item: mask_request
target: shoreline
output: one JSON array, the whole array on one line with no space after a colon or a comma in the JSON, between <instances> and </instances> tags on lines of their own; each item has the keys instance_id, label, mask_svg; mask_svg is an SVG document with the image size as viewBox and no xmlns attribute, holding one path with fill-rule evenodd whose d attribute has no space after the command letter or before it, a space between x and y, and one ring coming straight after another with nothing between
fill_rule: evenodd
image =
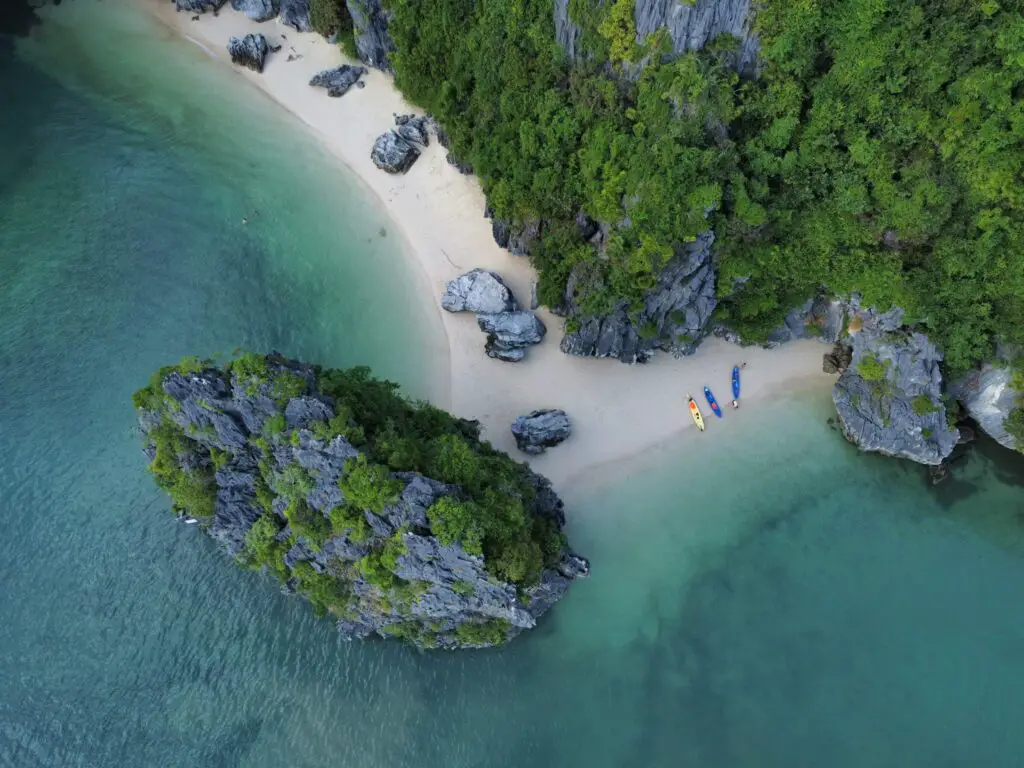
<instances>
[{"instance_id":1,"label":"shoreline","mask_svg":"<svg viewBox=\"0 0 1024 768\"><path fill-rule=\"evenodd\" d=\"M527 258L513 256L493 242L489 221L483 217L485 199L477 178L461 174L447 163L444 149L434 140L404 176L393 176L375 167L369 156L375 138L394 126L393 115L422 111L408 104L394 87L392 77L373 69L364 77L365 89L354 88L340 98L329 98L323 89L308 87L308 81L318 71L353 62L315 33L298 33L274 20L258 24L226 6L217 17L206 13L193 23L189 13L175 11L172 3L145 0L144 8L166 27L219 63L232 68L245 81L301 120L334 158L343 164L367 191L374 194L402 236L402 252L437 315L448 344L448 365L436 373L436 403L462 417L481 421L483 438L547 476L561 492L599 471L605 479L616 465L634 465L639 455L696 431L684 404L687 393L693 393L710 416L699 395L706 383L728 404L729 371L741 358L749 363L743 390L744 407L720 422L712 418L708 430L742 431L743 415L751 406L798 387L831 386L833 378L819 372L825 346L815 341L791 342L777 349L741 348L713 337L706 340L695 355L678 360L661 353L645 365L627 366L615 360L570 357L559 350L562 320L542 308L536 312L549 330L542 344L529 348L524 362L511 364L488 358L484 352L485 338L471 313L450 314L439 307L445 282L475 266L500 273L522 304L527 306L535 273ZM563 408L573 422L573 435L566 443L534 458L518 452L509 428L514 418L539 408ZM258 32L265 35L270 45L282 45L281 52L269 55L262 75L232 65L225 46L229 37ZM286 62L289 53L302 57Z\"/></svg>"}]
</instances>

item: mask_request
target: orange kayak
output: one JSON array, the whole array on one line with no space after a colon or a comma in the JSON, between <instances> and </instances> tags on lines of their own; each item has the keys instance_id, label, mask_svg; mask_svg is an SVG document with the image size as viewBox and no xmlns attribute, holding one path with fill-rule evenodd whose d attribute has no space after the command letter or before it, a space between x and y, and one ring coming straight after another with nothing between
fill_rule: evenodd
<instances>
[{"instance_id":1,"label":"orange kayak","mask_svg":"<svg viewBox=\"0 0 1024 768\"><path fill-rule=\"evenodd\" d=\"M703 417L699 408L692 396L688 396L688 407L695 423L699 430L704 431L705 427Z\"/></svg>"}]
</instances>

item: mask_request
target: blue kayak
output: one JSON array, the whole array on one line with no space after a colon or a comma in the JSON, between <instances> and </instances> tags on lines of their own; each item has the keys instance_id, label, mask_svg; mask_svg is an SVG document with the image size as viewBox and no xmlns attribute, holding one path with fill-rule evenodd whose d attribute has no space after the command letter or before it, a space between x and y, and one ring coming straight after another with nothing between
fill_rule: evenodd
<instances>
[{"instance_id":1,"label":"blue kayak","mask_svg":"<svg viewBox=\"0 0 1024 768\"><path fill-rule=\"evenodd\" d=\"M732 370L732 389L734 397L737 401L740 397L740 369L737 365Z\"/></svg>"},{"instance_id":2,"label":"blue kayak","mask_svg":"<svg viewBox=\"0 0 1024 768\"><path fill-rule=\"evenodd\" d=\"M715 415L720 418L724 417L722 411L709 388L705 386L704 389L704 393L708 403Z\"/></svg>"}]
</instances>

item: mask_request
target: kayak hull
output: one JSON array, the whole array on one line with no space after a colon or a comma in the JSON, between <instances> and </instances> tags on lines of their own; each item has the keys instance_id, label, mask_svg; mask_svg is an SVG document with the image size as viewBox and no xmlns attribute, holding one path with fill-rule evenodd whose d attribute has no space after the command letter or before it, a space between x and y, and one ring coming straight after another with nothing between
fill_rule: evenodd
<instances>
[{"instance_id":1,"label":"kayak hull","mask_svg":"<svg viewBox=\"0 0 1024 768\"><path fill-rule=\"evenodd\" d=\"M740 368L737 366L732 369L732 389L734 398L738 400L740 397Z\"/></svg>"},{"instance_id":2,"label":"kayak hull","mask_svg":"<svg viewBox=\"0 0 1024 768\"><path fill-rule=\"evenodd\" d=\"M699 408L691 396L688 400L688 406L692 417L697 427L700 431L704 431L705 427L703 418Z\"/></svg>"},{"instance_id":3,"label":"kayak hull","mask_svg":"<svg viewBox=\"0 0 1024 768\"><path fill-rule=\"evenodd\" d=\"M705 386L704 390L705 396L712 410L718 418L723 418L723 413L713 394L709 388Z\"/></svg>"}]
</instances>

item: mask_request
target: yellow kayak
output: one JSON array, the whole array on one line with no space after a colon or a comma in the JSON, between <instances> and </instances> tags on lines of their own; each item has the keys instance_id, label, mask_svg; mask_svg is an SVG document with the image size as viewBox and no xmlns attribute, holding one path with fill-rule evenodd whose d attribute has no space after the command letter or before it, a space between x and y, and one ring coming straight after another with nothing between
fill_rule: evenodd
<instances>
[{"instance_id":1,"label":"yellow kayak","mask_svg":"<svg viewBox=\"0 0 1024 768\"><path fill-rule=\"evenodd\" d=\"M699 408L691 395L688 399L688 403L689 409L695 423L699 430L704 431L705 427L703 417Z\"/></svg>"}]
</instances>

